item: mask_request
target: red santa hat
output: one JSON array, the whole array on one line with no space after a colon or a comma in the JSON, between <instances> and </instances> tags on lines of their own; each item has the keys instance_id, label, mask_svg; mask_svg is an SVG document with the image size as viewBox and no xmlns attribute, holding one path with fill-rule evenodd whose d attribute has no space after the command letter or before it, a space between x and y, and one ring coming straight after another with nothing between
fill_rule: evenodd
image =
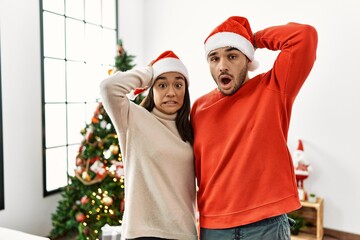
<instances>
[{"instance_id":1,"label":"red santa hat","mask_svg":"<svg viewBox=\"0 0 360 240\"><path fill-rule=\"evenodd\" d=\"M179 58L173 51L168 50L159 55L156 59L152 61L153 74L152 78L154 83L157 77L164 73L169 72L178 72L182 74L185 78L187 82L188 86L189 84L189 77L188 72L186 67ZM134 96L129 97L134 100L135 96L147 90L147 88L136 88L133 93Z\"/></svg>"},{"instance_id":2,"label":"red santa hat","mask_svg":"<svg viewBox=\"0 0 360 240\"><path fill-rule=\"evenodd\" d=\"M182 74L185 78L189 86L189 77L188 72L186 67L179 58L174 52L169 50L162 53L159 57L154 60L152 64L153 72L153 80L156 80L157 77L164 73L169 72L178 72Z\"/></svg>"},{"instance_id":3,"label":"red santa hat","mask_svg":"<svg viewBox=\"0 0 360 240\"><path fill-rule=\"evenodd\" d=\"M304 149L303 145L302 140L299 139L298 142L298 146L297 150L302 151L304 151Z\"/></svg>"},{"instance_id":4,"label":"red santa hat","mask_svg":"<svg viewBox=\"0 0 360 240\"><path fill-rule=\"evenodd\" d=\"M258 62L254 59L255 49L253 43L253 34L248 21L246 18L238 16L232 16L215 28L205 40L204 45L206 56L207 57L210 52L216 49L223 47L233 47L239 50L250 60L249 65L249 71L254 71L258 66Z\"/></svg>"}]
</instances>

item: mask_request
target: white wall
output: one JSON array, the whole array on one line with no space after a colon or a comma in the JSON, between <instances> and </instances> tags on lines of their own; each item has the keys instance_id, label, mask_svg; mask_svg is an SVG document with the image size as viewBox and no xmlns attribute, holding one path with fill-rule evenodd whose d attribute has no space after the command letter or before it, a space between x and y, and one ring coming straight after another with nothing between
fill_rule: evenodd
<instances>
[{"instance_id":1,"label":"white wall","mask_svg":"<svg viewBox=\"0 0 360 240\"><path fill-rule=\"evenodd\" d=\"M318 58L313 70L295 102L289 138L289 148L295 150L298 137L303 138L306 156L313 166L312 174L305 184L307 188L325 198L324 226L330 228L360 234L360 220L357 215L360 211L360 191L358 186L360 182L358 149L360 132L359 125L360 119L359 100L360 80L357 74L360 36L358 29L360 22L360 16L357 12L360 6L357 0L345 0L340 2L336 0L305 0L301 1L289 0L260 0L252 1L230 0L180 0L120 0L119 13L120 36L128 53L136 56L135 62L140 66L145 65L162 51L169 49L173 49L188 66L191 79L191 95L193 100L215 87L208 71L202 46L204 39L214 27L231 15L243 15L249 17L254 31L261 29L273 24L281 24L291 21L310 23L318 29L319 37ZM39 6L39 0L0 0L1 43L4 146L5 210L0 210L0 226L13 228L39 235L47 235L51 228L51 214L55 211L60 195L43 198L42 187L41 120ZM260 51L255 55L262 64L258 72L268 69L276 54Z\"/></svg>"},{"instance_id":2,"label":"white wall","mask_svg":"<svg viewBox=\"0 0 360 240\"><path fill-rule=\"evenodd\" d=\"M49 234L51 227L51 215L55 210L59 195L43 198L42 167L42 158L41 87L41 72L39 6L39 0L0 0L1 32L2 95L3 117L3 128L5 203L5 210L0 210L0 226L21 230L30 233L44 236Z\"/></svg>"},{"instance_id":3,"label":"white wall","mask_svg":"<svg viewBox=\"0 0 360 240\"><path fill-rule=\"evenodd\" d=\"M119 36L123 41L124 47L128 54L134 55L135 57L134 61L137 65L142 66L144 65L144 52L146 52L144 46L146 41L144 31L144 19L143 4L141 0L119 0L119 9L118 13L120 17L121 16L118 22L119 24Z\"/></svg>"},{"instance_id":4,"label":"white wall","mask_svg":"<svg viewBox=\"0 0 360 240\"><path fill-rule=\"evenodd\" d=\"M356 0L345 0L340 2L336 0L305 0L301 1L289 0L258 0L252 1L230 0L184 0L180 1L150 0L122 0L123 13L120 17L121 26L126 26L126 35L127 42L137 41L133 50L142 48L141 62L137 65L144 65L164 50L171 49L185 62L189 69L191 82L190 86L192 101L215 87L204 57L203 42L212 29L231 15L242 15L248 17L254 31L273 25L284 24L291 21L313 24L317 29L319 36L318 57L313 70L295 102L288 142L291 151L296 150L298 137L303 139L306 157L311 162L313 170L305 185L308 190L316 193L325 199L324 225L328 228L360 234L360 220L357 216L360 212L360 173L359 149L360 124L360 80L358 76L360 47L359 16L360 2ZM276 54L261 49L255 55L262 65L256 73L269 69ZM145 8L141 8L141 1Z\"/></svg>"}]
</instances>

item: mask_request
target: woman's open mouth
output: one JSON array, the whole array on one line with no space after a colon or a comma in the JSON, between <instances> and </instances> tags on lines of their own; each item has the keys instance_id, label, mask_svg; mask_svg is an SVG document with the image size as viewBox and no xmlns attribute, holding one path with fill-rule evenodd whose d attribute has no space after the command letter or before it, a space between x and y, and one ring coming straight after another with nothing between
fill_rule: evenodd
<instances>
[{"instance_id":1,"label":"woman's open mouth","mask_svg":"<svg viewBox=\"0 0 360 240\"><path fill-rule=\"evenodd\" d=\"M178 103L175 101L167 101L165 102L164 103L164 104L170 106L175 105Z\"/></svg>"}]
</instances>

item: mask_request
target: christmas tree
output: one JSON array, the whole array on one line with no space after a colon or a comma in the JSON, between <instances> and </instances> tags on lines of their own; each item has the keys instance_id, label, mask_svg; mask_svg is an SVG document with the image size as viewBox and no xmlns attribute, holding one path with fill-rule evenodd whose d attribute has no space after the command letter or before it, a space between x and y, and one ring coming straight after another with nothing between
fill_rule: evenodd
<instances>
[{"instance_id":1,"label":"christmas tree","mask_svg":"<svg viewBox=\"0 0 360 240\"><path fill-rule=\"evenodd\" d=\"M123 43L121 39L119 39L117 45L117 56L115 59L115 69L119 70L120 71L126 71L131 69L135 66L132 62L134 58L134 56L132 55L128 55L126 51L125 51L123 47Z\"/></svg>"},{"instance_id":2,"label":"christmas tree","mask_svg":"<svg viewBox=\"0 0 360 240\"><path fill-rule=\"evenodd\" d=\"M101 102L100 102L95 111L90 123L85 125L81 132L84 138L80 145L76 159L75 176L69 176L69 184L62 189L61 194L62 199L60 200L56 211L52 216L52 224L53 228L50 234L51 239L63 238L80 240L87 239L95 240L101 238L101 227L107 224L111 226L121 225L124 201L124 183L122 157L118 143L118 137L112 123ZM109 70L109 75L116 71L126 71L134 67L132 63L134 56L127 54L123 47L123 42L119 40L117 46L117 54L114 69ZM140 94L133 101L139 105L144 96Z\"/></svg>"}]
</instances>

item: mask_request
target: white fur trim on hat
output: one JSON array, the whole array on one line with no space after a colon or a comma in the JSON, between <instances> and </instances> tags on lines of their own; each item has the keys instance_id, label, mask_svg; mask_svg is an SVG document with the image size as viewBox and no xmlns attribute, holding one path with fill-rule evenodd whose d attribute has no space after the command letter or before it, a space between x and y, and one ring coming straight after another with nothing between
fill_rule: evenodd
<instances>
[{"instance_id":1,"label":"white fur trim on hat","mask_svg":"<svg viewBox=\"0 0 360 240\"><path fill-rule=\"evenodd\" d=\"M187 69L183 63L178 59L177 58L167 57L168 58L161 59L157 61L152 65L153 69L153 80L154 80L159 76L164 73L169 72L178 72L182 74L185 77L188 84L189 86L189 75Z\"/></svg>"},{"instance_id":2,"label":"white fur trim on hat","mask_svg":"<svg viewBox=\"0 0 360 240\"><path fill-rule=\"evenodd\" d=\"M249 41L244 37L238 34L231 32L220 32L215 34L208 38L204 46L205 50L206 58L207 58L209 53L214 50L223 47L233 47L239 50L245 55L249 58L250 62L254 60L254 55L255 51L253 46L251 42Z\"/></svg>"}]
</instances>

